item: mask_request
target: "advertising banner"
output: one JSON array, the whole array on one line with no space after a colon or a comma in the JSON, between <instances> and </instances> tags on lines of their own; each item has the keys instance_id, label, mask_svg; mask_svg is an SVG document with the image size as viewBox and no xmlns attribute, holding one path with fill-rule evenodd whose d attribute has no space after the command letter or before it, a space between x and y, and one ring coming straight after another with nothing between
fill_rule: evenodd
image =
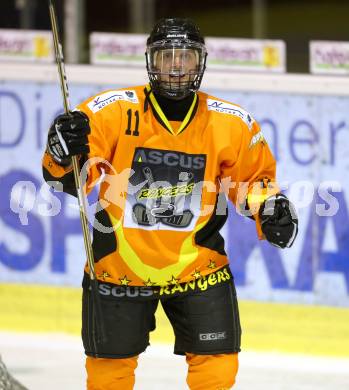
<instances>
[{"instance_id":1,"label":"advertising banner","mask_svg":"<svg viewBox=\"0 0 349 390\"><path fill-rule=\"evenodd\" d=\"M50 63L54 61L53 48L52 33L48 31L22 30L0 29L0 61L16 61L39 62Z\"/></svg>"},{"instance_id":2,"label":"advertising banner","mask_svg":"<svg viewBox=\"0 0 349 390\"><path fill-rule=\"evenodd\" d=\"M97 65L131 65L144 67L144 56L147 36L143 34L111 33L101 33L95 32L90 34L90 63Z\"/></svg>"},{"instance_id":3,"label":"advertising banner","mask_svg":"<svg viewBox=\"0 0 349 390\"><path fill-rule=\"evenodd\" d=\"M349 42L323 41L310 41L310 72L314 74L328 74L349 75Z\"/></svg>"},{"instance_id":4,"label":"advertising banner","mask_svg":"<svg viewBox=\"0 0 349 390\"><path fill-rule=\"evenodd\" d=\"M244 39L220 38L214 38L206 37L205 41L208 53L207 65L209 69L225 69L241 71L284 73L286 70L286 52L285 43L280 40L266 40ZM133 34L101 33L95 32L90 35L90 63L100 65L109 65L114 64L119 65L144 66L144 57L147 35L143 34Z\"/></svg>"},{"instance_id":5,"label":"advertising banner","mask_svg":"<svg viewBox=\"0 0 349 390\"><path fill-rule=\"evenodd\" d=\"M238 71L266 72L277 73L282 73L286 72L286 52L285 43L280 40L235 39L226 38L207 38L206 43L208 54L208 60L207 64L209 69L232 69Z\"/></svg>"},{"instance_id":6,"label":"advertising banner","mask_svg":"<svg viewBox=\"0 0 349 390\"><path fill-rule=\"evenodd\" d=\"M349 175L349 115L348 111L349 97L324 96L274 93L253 93L211 90L212 94L242 106L259 122L278 163L278 180L283 190L296 204L299 215L299 234L294 246L290 249L280 250L267 243L258 241L253 220L236 214L231 206L228 221L223 230L226 241L226 247L240 298L349 306L349 185L346 179ZM76 199L63 193L50 191L42 179L41 160L45 146L48 128L53 118L62 111L60 91L57 85L46 83L3 81L0 90L0 233L0 282L37 283L76 286L81 284L85 256ZM73 105L108 87L95 85L72 84L70 89ZM96 201L96 191L88 198L91 205ZM110 86L125 87L130 85Z\"/></svg>"}]
</instances>

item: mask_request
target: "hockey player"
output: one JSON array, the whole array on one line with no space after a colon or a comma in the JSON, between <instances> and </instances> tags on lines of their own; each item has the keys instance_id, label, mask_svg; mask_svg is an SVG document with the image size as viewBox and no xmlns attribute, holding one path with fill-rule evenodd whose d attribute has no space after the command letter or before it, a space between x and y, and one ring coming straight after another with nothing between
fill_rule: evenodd
<instances>
[{"instance_id":1,"label":"hockey player","mask_svg":"<svg viewBox=\"0 0 349 390\"><path fill-rule=\"evenodd\" d=\"M43 160L44 179L62 183L65 192L76 195L70 156L79 155L80 165L87 169L86 191L90 191L103 173L93 231L93 249L108 342L103 342L96 337L92 313L88 271L86 266L83 283L83 306L82 337L86 355L87 385L88 390L133 389L138 356L149 345L149 332L155 329L154 313L160 301L173 327L175 335L174 353L186 356L188 367L187 382L191 390L208 390L229 389L233 386L238 368L241 330L235 287L220 231L227 218L225 195L241 210L255 220L258 236L281 248L291 246L297 233L297 218L289 200L280 193L275 181L275 161L256 121L241 107L199 91L206 64L206 50L203 37L194 23L186 19L161 19L154 27L147 41L146 56L149 84L130 88L105 91L81 103L70 116L60 115L54 121L49 131L47 148Z\"/></svg>"}]
</instances>

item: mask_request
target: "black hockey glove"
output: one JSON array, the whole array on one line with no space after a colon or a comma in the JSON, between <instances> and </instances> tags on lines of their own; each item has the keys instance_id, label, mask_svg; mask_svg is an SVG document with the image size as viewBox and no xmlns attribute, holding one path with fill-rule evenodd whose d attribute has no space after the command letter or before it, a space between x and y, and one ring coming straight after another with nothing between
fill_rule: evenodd
<instances>
[{"instance_id":1,"label":"black hockey glove","mask_svg":"<svg viewBox=\"0 0 349 390\"><path fill-rule=\"evenodd\" d=\"M280 193L267 198L260 208L259 213L262 231L267 239L271 244L280 248L291 247L298 233L298 219L294 205L290 202L286 196Z\"/></svg>"},{"instance_id":2,"label":"black hockey glove","mask_svg":"<svg viewBox=\"0 0 349 390\"><path fill-rule=\"evenodd\" d=\"M87 137L90 132L89 119L87 115L80 111L74 111L69 114L71 115L64 114L57 116L53 122L49 130L47 147L49 152L57 163L62 166L67 166L71 164L71 157L75 155L84 155L89 152L88 137Z\"/></svg>"}]
</instances>

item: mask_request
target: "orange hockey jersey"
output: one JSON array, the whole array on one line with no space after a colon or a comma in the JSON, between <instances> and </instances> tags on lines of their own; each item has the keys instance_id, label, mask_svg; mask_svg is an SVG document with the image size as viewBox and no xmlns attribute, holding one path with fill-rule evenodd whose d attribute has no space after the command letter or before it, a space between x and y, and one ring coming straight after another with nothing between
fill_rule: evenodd
<instances>
[{"instance_id":1,"label":"orange hockey jersey","mask_svg":"<svg viewBox=\"0 0 349 390\"><path fill-rule=\"evenodd\" d=\"M223 239L218 231L227 219L226 196L238 207L246 205L246 198L257 223L257 235L262 236L256 212L260 204L266 197L279 191L275 183L275 161L258 125L251 115L238 106L198 91L183 122L168 122L148 85L125 89L106 91L83 102L77 108L87 114L90 119L91 133L89 137L90 152L85 167L87 171L86 191L90 191L95 184L100 183L99 201L95 216L93 239L93 248L98 279L110 283L133 286L158 286L175 285L199 279L225 266L228 262ZM43 161L44 168L50 176L60 181L72 174L71 170L59 167L46 151Z\"/></svg>"}]
</instances>

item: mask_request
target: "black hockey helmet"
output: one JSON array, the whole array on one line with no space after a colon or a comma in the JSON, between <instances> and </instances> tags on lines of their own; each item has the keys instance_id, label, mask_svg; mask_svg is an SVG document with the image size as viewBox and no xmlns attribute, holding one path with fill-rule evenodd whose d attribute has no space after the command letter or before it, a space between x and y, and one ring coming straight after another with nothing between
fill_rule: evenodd
<instances>
[{"instance_id":1,"label":"black hockey helmet","mask_svg":"<svg viewBox=\"0 0 349 390\"><path fill-rule=\"evenodd\" d=\"M181 99L198 90L205 70L207 54L204 39L195 23L189 19L175 18L166 18L158 21L155 25L147 41L146 57L147 69L151 86L153 91L165 97L177 100Z\"/></svg>"}]
</instances>

